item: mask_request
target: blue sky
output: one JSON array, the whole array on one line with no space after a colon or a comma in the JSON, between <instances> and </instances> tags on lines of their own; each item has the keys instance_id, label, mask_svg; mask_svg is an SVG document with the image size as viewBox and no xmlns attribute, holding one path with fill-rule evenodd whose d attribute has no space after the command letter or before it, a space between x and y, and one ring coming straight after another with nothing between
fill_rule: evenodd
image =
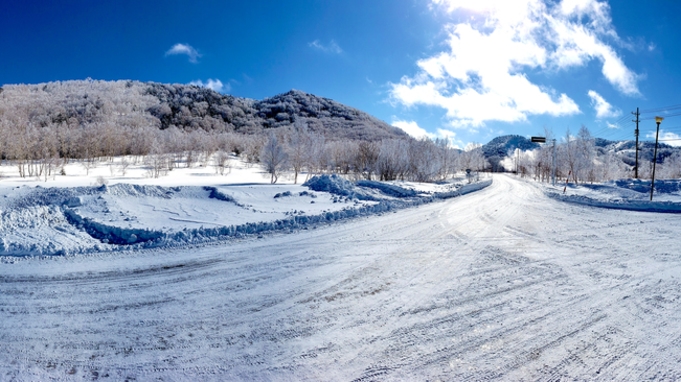
<instances>
[{"instance_id":1,"label":"blue sky","mask_svg":"<svg viewBox=\"0 0 681 382\"><path fill-rule=\"evenodd\" d=\"M596 136L611 139L633 139L632 111L638 107L647 112L642 115L642 139L654 139L654 114L668 116L662 124L662 138L673 144L681 144L681 117L679 111L665 107L681 103L681 1L657 0L651 2L578 0L462 0L172 1L106 1L76 0L52 1L10 0L0 3L0 84L34 83L89 78L107 80L128 79L169 83L194 83L237 96L259 99L296 89L329 98L368 112L415 135L446 136L461 148L472 142L484 143L501 134L542 135L545 128L562 137L568 128L575 134L583 124Z\"/></svg>"}]
</instances>

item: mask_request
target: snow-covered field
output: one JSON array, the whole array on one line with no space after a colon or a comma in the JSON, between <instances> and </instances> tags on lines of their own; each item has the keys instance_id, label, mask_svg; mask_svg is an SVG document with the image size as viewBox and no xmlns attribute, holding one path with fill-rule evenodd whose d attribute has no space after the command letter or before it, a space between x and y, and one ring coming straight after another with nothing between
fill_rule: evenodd
<instances>
[{"instance_id":1,"label":"snow-covered field","mask_svg":"<svg viewBox=\"0 0 681 382\"><path fill-rule=\"evenodd\" d=\"M463 196L377 214L357 216L344 222L320 222L266 235L211 241L207 244L114 251L86 250L76 256L6 257L0 265L0 380L569 380L681 380L681 253L676 249L681 231L678 215L599 208L565 202L546 196L559 190L497 174L491 186ZM104 195L93 186L91 195L44 208L73 208L80 216L111 227L153 228L169 236L195 224L205 228L248 204L257 221L309 205L312 198L324 211L404 200L408 187L402 183L399 197L370 183L360 188L372 197L342 196L291 185L233 185L229 175L200 184L166 183L161 189L151 182L141 196L133 193L134 187L109 184ZM30 201L34 186L5 191L6 199ZM213 187L236 201L212 200L203 187ZM567 193L588 192L592 201L615 191L585 191L569 187ZM293 195L274 199L274 194L287 191ZM317 198L299 195L304 190L315 193ZM255 194L272 187L265 198ZM296 201L285 209L282 200ZM253 203L243 198L251 192ZM262 198L268 204L255 207Z\"/></svg>"},{"instance_id":2,"label":"snow-covered field","mask_svg":"<svg viewBox=\"0 0 681 382\"><path fill-rule=\"evenodd\" d=\"M130 166L124 176L115 176L106 163L86 173L84 168L76 163L66 167L67 176L56 176L45 181L8 176L0 182L0 256L68 255L137 248L164 247L211 242L267 233L309 229L323 223L392 211L474 191L489 184L489 179L470 184L465 178L439 185L402 182L387 183L364 181L353 183L335 175L326 175L310 179L308 184L295 184L289 179L273 185L267 182L269 176L263 173L259 166L252 166L233 158L229 174L217 175L212 167L176 168L166 176L155 179L146 176L144 166ZM110 168L117 168L116 161Z\"/></svg>"}]
</instances>

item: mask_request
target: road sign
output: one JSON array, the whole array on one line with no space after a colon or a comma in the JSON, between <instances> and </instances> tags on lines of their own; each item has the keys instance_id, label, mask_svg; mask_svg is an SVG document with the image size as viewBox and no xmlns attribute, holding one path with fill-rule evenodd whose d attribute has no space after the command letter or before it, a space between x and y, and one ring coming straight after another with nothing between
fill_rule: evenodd
<instances>
[{"instance_id":1,"label":"road sign","mask_svg":"<svg viewBox=\"0 0 681 382\"><path fill-rule=\"evenodd\" d=\"M531 136L531 142L544 143L546 142L546 138L544 137L537 137L533 136L532 138Z\"/></svg>"}]
</instances>

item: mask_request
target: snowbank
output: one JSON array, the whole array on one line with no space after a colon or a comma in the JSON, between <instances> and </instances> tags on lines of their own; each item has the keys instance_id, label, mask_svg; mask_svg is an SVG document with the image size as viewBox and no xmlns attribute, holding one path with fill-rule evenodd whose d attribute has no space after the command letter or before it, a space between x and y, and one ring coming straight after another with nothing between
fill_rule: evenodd
<instances>
[{"instance_id":1,"label":"snowbank","mask_svg":"<svg viewBox=\"0 0 681 382\"><path fill-rule=\"evenodd\" d=\"M650 201L650 181L635 179L623 179L600 184L585 184L577 186L569 185L563 194L563 187L545 187L544 191L546 195L554 199L566 202L603 208L639 211L674 213L681 213L681 180L664 180L656 181L653 197L653 201Z\"/></svg>"},{"instance_id":2,"label":"snowbank","mask_svg":"<svg viewBox=\"0 0 681 382\"><path fill-rule=\"evenodd\" d=\"M323 175L315 176L310 179L302 185L314 191L325 192L353 199L377 201L377 198L362 190L351 182L335 174L328 175L324 174Z\"/></svg>"},{"instance_id":3,"label":"snowbank","mask_svg":"<svg viewBox=\"0 0 681 382\"><path fill-rule=\"evenodd\" d=\"M132 248L162 247L201 243L247 236L258 236L267 232L284 232L313 228L320 224L388 212L454 197L483 188L491 184L491 180L470 185L450 184L440 192L417 192L413 189L393 184L369 181L351 182L337 175L321 175L312 178L302 185L239 184L210 186L179 186L169 187L121 183L110 186L70 187L19 187L0 189L0 256L60 255Z\"/></svg>"}]
</instances>

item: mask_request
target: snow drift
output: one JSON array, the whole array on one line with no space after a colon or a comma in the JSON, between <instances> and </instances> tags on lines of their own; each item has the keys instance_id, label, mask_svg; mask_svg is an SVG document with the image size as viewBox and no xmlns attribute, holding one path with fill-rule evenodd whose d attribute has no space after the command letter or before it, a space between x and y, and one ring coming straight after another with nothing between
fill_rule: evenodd
<instances>
[{"instance_id":1,"label":"snow drift","mask_svg":"<svg viewBox=\"0 0 681 382\"><path fill-rule=\"evenodd\" d=\"M637 179L622 179L599 184L583 184L578 186L572 185L565 187L545 187L544 191L546 195L554 199L566 202L602 208L669 213L681 213L681 180L662 180L656 181L652 201L650 199L650 191L651 185L650 181Z\"/></svg>"},{"instance_id":2,"label":"snow drift","mask_svg":"<svg viewBox=\"0 0 681 382\"><path fill-rule=\"evenodd\" d=\"M152 185L117 184L110 186L32 188L24 186L5 191L0 203L0 255L12 256L60 255L122 249L175 246L259 235L270 232L287 232L312 228L321 224L398 210L457 196L483 188L491 184L491 180L468 185L448 184L439 191L418 192L414 189L393 184L370 181L351 182L337 175L314 176L303 185L286 185L240 184L236 185L167 187Z\"/></svg>"}]
</instances>

